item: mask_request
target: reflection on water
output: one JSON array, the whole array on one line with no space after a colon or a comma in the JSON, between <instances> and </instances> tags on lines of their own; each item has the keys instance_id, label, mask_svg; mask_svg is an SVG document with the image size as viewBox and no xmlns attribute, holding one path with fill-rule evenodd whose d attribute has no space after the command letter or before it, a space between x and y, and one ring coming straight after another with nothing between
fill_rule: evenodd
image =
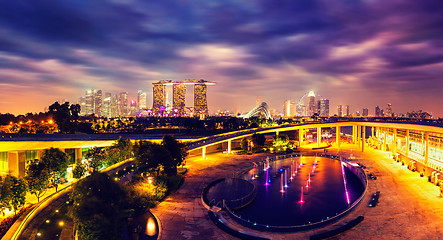
<instances>
[{"instance_id":1,"label":"reflection on water","mask_svg":"<svg viewBox=\"0 0 443 240\"><path fill-rule=\"evenodd\" d=\"M317 157L302 157L298 158L291 158L270 163L270 169L267 169L266 165L257 167L251 170L245 177L255 185L257 190L257 195L255 200L249 205L241 209L236 210L235 213L244 219L259 224L278 226L290 226L307 224L324 220L346 210L348 206L340 161L327 158ZM347 180L347 186L351 202L355 201L363 192L363 186L358 178L348 170L344 169ZM285 176L285 172L289 174Z\"/></svg>"}]
</instances>

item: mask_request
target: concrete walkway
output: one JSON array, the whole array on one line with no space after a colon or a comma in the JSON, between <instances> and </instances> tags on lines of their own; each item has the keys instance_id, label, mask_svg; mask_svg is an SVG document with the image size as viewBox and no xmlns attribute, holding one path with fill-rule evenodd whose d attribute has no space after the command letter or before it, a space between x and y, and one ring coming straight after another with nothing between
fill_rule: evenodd
<instances>
[{"instance_id":1,"label":"concrete walkway","mask_svg":"<svg viewBox=\"0 0 443 240\"><path fill-rule=\"evenodd\" d=\"M321 229L295 233L257 233L272 239L307 239L312 235L342 225L356 216L363 215L366 219L355 227L343 233L333 237L330 239L443 239L443 199L439 197L439 189L424 178L419 177L419 173L410 171L404 166L393 161L390 154L368 148L362 153L358 151L356 145L344 144L339 151L333 147L329 149L330 153L347 157L351 154L356 157L355 161L367 166L366 172L377 176L377 180L370 180L367 196L355 211L332 226ZM265 155L252 155L240 156L217 153L208 155L206 161L196 157L187 159L188 174L182 187L151 211L160 219L161 229L160 239L236 239L214 225L210 220L200 198L202 190L206 185L217 178L227 177L250 166L251 162L263 159ZM369 196L376 191L381 192L378 206L374 208L366 207Z\"/></svg>"}]
</instances>

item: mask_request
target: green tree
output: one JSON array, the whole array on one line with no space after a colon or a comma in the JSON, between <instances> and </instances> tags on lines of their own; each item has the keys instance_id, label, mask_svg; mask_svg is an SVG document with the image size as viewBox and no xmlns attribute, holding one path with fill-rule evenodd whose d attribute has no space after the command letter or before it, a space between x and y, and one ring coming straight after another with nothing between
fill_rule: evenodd
<instances>
[{"instance_id":1,"label":"green tree","mask_svg":"<svg viewBox=\"0 0 443 240\"><path fill-rule=\"evenodd\" d=\"M146 171L152 173L157 171L157 176L162 168L169 168L173 166L174 162L168 150L161 145L143 140L141 140L134 145L134 151L135 161L137 168L141 171Z\"/></svg>"},{"instance_id":2,"label":"green tree","mask_svg":"<svg viewBox=\"0 0 443 240\"><path fill-rule=\"evenodd\" d=\"M246 152L247 150L248 152L248 140L245 138L243 138L240 144L242 150Z\"/></svg>"},{"instance_id":3,"label":"green tree","mask_svg":"<svg viewBox=\"0 0 443 240\"><path fill-rule=\"evenodd\" d=\"M73 170L73 177L77 179L80 179L85 174L86 170L84 165L82 164L77 164Z\"/></svg>"},{"instance_id":4,"label":"green tree","mask_svg":"<svg viewBox=\"0 0 443 240\"><path fill-rule=\"evenodd\" d=\"M94 147L87 150L86 156L89 160L90 158L89 166L94 172L99 170L104 164L106 160L106 153L104 149L96 147Z\"/></svg>"},{"instance_id":5,"label":"green tree","mask_svg":"<svg viewBox=\"0 0 443 240\"><path fill-rule=\"evenodd\" d=\"M31 194L33 194L37 197L38 203L40 199L40 198L46 191L49 183L50 175L48 170L45 165L37 160L33 160L28 166L26 170L25 180L27 184L29 190Z\"/></svg>"},{"instance_id":6,"label":"green tree","mask_svg":"<svg viewBox=\"0 0 443 240\"><path fill-rule=\"evenodd\" d=\"M42 156L41 161L47 169L48 171L51 175L52 180L57 192L58 186L58 184L60 176L64 175L65 172L69 164L69 156L64 152L57 148L51 148L49 149L45 149L43 152Z\"/></svg>"},{"instance_id":7,"label":"green tree","mask_svg":"<svg viewBox=\"0 0 443 240\"><path fill-rule=\"evenodd\" d=\"M122 161L131 157L132 157L133 145L130 139L124 139L120 136L116 143L112 146L119 150L120 157L120 161Z\"/></svg>"},{"instance_id":8,"label":"green tree","mask_svg":"<svg viewBox=\"0 0 443 240\"><path fill-rule=\"evenodd\" d=\"M110 178L106 173L94 172L90 176L81 180L75 184L69 197L73 202L69 210L80 237L85 240L120 240L123 226L126 217L125 211L127 195L123 188L115 181Z\"/></svg>"},{"instance_id":9,"label":"green tree","mask_svg":"<svg viewBox=\"0 0 443 240\"><path fill-rule=\"evenodd\" d=\"M174 136L166 135L165 135L162 140L162 144L169 152L169 153L173 160L171 168L167 169L164 170L168 172L168 173L173 175L177 174L177 167L183 163L188 153L185 145L177 140Z\"/></svg>"},{"instance_id":10,"label":"green tree","mask_svg":"<svg viewBox=\"0 0 443 240\"><path fill-rule=\"evenodd\" d=\"M252 136L252 140L254 144L254 146L259 147L263 147L265 145L266 139L264 135L262 134L253 134Z\"/></svg>"},{"instance_id":11,"label":"green tree","mask_svg":"<svg viewBox=\"0 0 443 240\"><path fill-rule=\"evenodd\" d=\"M7 175L2 182L1 191L1 206L4 210L4 208L13 209L14 213L25 204L26 189L26 184L24 180L11 175Z\"/></svg>"}]
</instances>

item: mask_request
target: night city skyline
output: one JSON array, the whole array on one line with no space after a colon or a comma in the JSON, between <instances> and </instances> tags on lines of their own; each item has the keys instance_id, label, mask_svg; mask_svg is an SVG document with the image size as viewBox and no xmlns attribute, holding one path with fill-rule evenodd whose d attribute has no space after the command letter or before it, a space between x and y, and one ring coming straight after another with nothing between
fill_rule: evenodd
<instances>
[{"instance_id":1,"label":"night city skyline","mask_svg":"<svg viewBox=\"0 0 443 240\"><path fill-rule=\"evenodd\" d=\"M318 1L262 1L255 3L228 1L222 3L202 1L185 2L179 1L144 2L132 1L82 2L26 1L2 2L0 12L0 113L24 114L28 112L40 112L55 101L65 99L73 103L88 89L99 89L115 93L126 91L133 100L139 89L147 93L148 107L152 107L152 83L162 80L204 79L218 83L208 91L208 108L210 113L227 109L247 112L253 108L257 97L279 112L283 112L283 102L288 99L295 102L306 93L312 90L329 99L331 116L336 113L337 105L349 105L352 113L367 107L372 116L376 105L386 109L386 103L392 103L392 112L403 113L420 110L432 113L434 117L443 117L443 110L439 107L443 85L441 78L443 62L443 35L441 31L443 3L437 1L415 2L393 1L364 1L348 3L341 1L326 2Z\"/></svg>"}]
</instances>

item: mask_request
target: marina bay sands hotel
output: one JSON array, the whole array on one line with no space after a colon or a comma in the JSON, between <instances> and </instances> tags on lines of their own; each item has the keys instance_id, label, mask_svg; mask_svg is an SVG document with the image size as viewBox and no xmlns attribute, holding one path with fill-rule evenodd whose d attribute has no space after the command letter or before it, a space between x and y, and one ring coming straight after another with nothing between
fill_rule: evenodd
<instances>
[{"instance_id":1,"label":"marina bay sands hotel","mask_svg":"<svg viewBox=\"0 0 443 240\"><path fill-rule=\"evenodd\" d=\"M186 85L194 85L194 107L190 109L193 116L200 116L202 115L207 116L208 114L207 99L206 95L207 89L207 85L214 85L215 83L201 79L199 80L186 80L182 81L162 80L158 82L153 83L153 110L154 114L161 116L165 115L166 105L166 86L172 85L173 93L172 115L177 116L185 116Z\"/></svg>"}]
</instances>

